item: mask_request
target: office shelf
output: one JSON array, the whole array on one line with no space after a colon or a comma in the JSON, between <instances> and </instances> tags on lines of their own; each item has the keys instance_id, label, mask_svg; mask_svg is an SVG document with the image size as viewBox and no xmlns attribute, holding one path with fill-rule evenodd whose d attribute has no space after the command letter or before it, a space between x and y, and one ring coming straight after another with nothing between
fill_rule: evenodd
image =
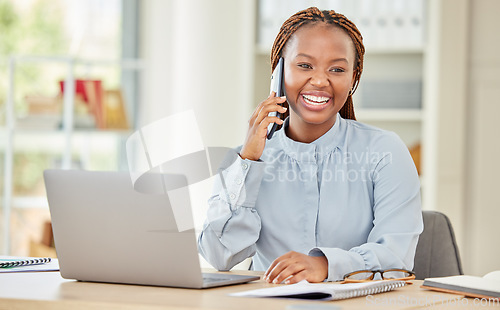
<instances>
[{"instance_id":1,"label":"office shelf","mask_svg":"<svg viewBox=\"0 0 500 310\"><path fill-rule=\"evenodd\" d=\"M43 209L47 209L48 211L48 203L46 197L35 197L23 196L19 196L12 199L12 207L15 208L28 208L30 209L34 208Z\"/></svg>"},{"instance_id":2,"label":"office shelf","mask_svg":"<svg viewBox=\"0 0 500 310\"><path fill-rule=\"evenodd\" d=\"M388 48L374 47L373 48L367 47L365 55L406 55L424 54L427 49L423 46L421 47L406 47L408 48L400 47L386 47ZM257 44L255 47L255 54L269 57L272 46L265 46Z\"/></svg>"},{"instance_id":3,"label":"office shelf","mask_svg":"<svg viewBox=\"0 0 500 310\"><path fill-rule=\"evenodd\" d=\"M100 160L108 162L126 162L123 155L124 141L132 131L128 130L83 128L77 128L80 119L75 119L75 94L76 68L84 67L88 73L94 68L109 68L139 72L145 69L145 63L139 59L105 60L89 60L63 56L47 56L15 55L10 57L8 68L9 81L7 101L5 107L5 126L0 131L0 135L5 138L0 145L0 150L4 150L3 203L3 252L8 255L10 251L10 228L11 212L13 208L24 208L47 209L47 202L45 197L30 196L23 196L14 191L14 179L20 176L14 173L14 158L20 154L41 153L53 163L46 168L54 167L63 169L78 168L88 169L88 164L93 160L91 152L98 150ZM34 123L19 121L22 116L16 114L15 103L15 80L16 71L20 64L26 63L43 65L60 66L65 70L64 82L65 88L62 100L62 112L60 116L44 117L40 118L42 126L28 128ZM132 110L129 104L128 119L129 124L133 129L134 123L133 119L136 105L132 104ZM109 155L103 157L104 152Z\"/></svg>"},{"instance_id":4,"label":"office shelf","mask_svg":"<svg viewBox=\"0 0 500 310\"><path fill-rule=\"evenodd\" d=\"M356 118L360 121L379 121L396 122L400 121L402 122L409 121L413 121L418 122L422 121L422 117L423 113L421 109L386 109L380 108L376 109L368 108L355 108Z\"/></svg>"}]
</instances>

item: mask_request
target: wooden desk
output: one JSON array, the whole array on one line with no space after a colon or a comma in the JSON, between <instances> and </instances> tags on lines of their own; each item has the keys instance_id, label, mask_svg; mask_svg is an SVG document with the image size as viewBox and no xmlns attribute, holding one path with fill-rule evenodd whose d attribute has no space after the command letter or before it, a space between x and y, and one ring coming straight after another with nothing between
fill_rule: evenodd
<instances>
[{"instance_id":1,"label":"wooden desk","mask_svg":"<svg viewBox=\"0 0 500 310\"><path fill-rule=\"evenodd\" d=\"M227 296L230 293L259 288L275 286L261 281L257 281L252 283L211 289L198 290L158 287L80 282L63 279L58 272L39 272L37 273L6 273L0 274L0 309L33 309L37 310L54 309L194 309L236 309L240 310L251 309L285 309L289 306L300 304L331 305L333 310L337 307L344 309L417 309L421 308L442 309L485 309L494 308L493 306L473 305L473 299L463 299L459 296L420 289L421 281L414 281L414 284L386 293L346 300L327 302L285 299L259 298L244 298ZM468 305L460 304L463 300L467 301Z\"/></svg>"}]
</instances>

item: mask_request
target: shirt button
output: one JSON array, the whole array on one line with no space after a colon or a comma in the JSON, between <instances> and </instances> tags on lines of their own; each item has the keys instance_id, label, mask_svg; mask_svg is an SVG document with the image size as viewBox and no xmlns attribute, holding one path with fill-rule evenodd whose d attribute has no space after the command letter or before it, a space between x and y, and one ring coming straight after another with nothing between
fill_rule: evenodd
<instances>
[{"instance_id":1,"label":"shirt button","mask_svg":"<svg viewBox=\"0 0 500 310\"><path fill-rule=\"evenodd\" d=\"M242 180L241 179L237 179L236 182L237 185L241 185L242 184Z\"/></svg>"},{"instance_id":2,"label":"shirt button","mask_svg":"<svg viewBox=\"0 0 500 310\"><path fill-rule=\"evenodd\" d=\"M243 163L242 166L243 170L246 170L248 168L248 164L247 163Z\"/></svg>"},{"instance_id":3,"label":"shirt button","mask_svg":"<svg viewBox=\"0 0 500 310\"><path fill-rule=\"evenodd\" d=\"M235 194L233 193L230 194L230 199L233 200L236 198Z\"/></svg>"}]
</instances>

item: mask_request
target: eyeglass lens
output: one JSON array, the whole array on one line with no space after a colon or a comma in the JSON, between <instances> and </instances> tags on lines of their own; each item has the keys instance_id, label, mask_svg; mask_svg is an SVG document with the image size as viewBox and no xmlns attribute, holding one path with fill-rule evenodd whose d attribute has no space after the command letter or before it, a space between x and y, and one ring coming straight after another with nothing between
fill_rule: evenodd
<instances>
[{"instance_id":1,"label":"eyeglass lens","mask_svg":"<svg viewBox=\"0 0 500 310\"><path fill-rule=\"evenodd\" d=\"M369 271L363 271L361 272L350 274L346 277L349 279L356 280L366 280L371 279L372 275L373 277L373 272Z\"/></svg>"},{"instance_id":2,"label":"eyeglass lens","mask_svg":"<svg viewBox=\"0 0 500 310\"><path fill-rule=\"evenodd\" d=\"M411 274L409 272L396 270L388 270L383 273L383 278L386 279L399 279L409 277Z\"/></svg>"},{"instance_id":3,"label":"eyeglass lens","mask_svg":"<svg viewBox=\"0 0 500 310\"><path fill-rule=\"evenodd\" d=\"M373 275L376 273L380 274L380 272L374 271L360 271L348 275L346 279L359 280L367 280L372 279L373 276L376 280L376 278L380 278L380 275ZM412 274L410 272L402 270L388 270L382 272L382 277L385 279L399 279L408 277Z\"/></svg>"}]
</instances>

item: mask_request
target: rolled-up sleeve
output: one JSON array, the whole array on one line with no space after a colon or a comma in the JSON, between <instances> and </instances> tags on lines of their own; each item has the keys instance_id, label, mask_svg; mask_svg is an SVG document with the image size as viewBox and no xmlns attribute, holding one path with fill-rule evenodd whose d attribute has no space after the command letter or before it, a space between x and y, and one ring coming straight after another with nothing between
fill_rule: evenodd
<instances>
[{"instance_id":1,"label":"rolled-up sleeve","mask_svg":"<svg viewBox=\"0 0 500 310\"><path fill-rule=\"evenodd\" d=\"M219 170L215 181L213 193L208 202L209 206L207 217L203 230L198 239L198 248L203 257L218 270L228 270L245 259L254 255L256 251L256 241L258 240L261 228L261 220L255 208L255 204L264 172L265 163L241 159L236 150L229 152Z\"/></svg>"}]
</instances>

